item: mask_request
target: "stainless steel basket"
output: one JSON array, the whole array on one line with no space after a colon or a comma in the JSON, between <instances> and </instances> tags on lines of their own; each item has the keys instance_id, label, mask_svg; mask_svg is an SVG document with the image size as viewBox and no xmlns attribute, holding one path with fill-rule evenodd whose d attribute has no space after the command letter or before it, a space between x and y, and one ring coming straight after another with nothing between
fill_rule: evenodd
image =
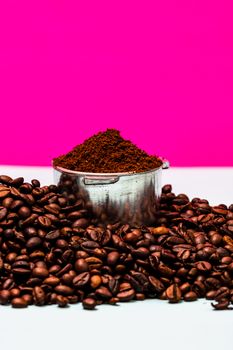
<instances>
[{"instance_id":1,"label":"stainless steel basket","mask_svg":"<svg viewBox=\"0 0 233 350\"><path fill-rule=\"evenodd\" d=\"M87 207L91 209L99 221L106 223L115 223L119 221L123 223L128 223L136 226L153 224L161 193L161 180L162 170L169 167L169 161L164 161L160 167L145 172L137 173L90 173L73 171L59 167L53 165L54 171L54 176L55 184L66 189L65 193L74 195L78 198L82 198L86 203Z\"/></svg>"}]
</instances>

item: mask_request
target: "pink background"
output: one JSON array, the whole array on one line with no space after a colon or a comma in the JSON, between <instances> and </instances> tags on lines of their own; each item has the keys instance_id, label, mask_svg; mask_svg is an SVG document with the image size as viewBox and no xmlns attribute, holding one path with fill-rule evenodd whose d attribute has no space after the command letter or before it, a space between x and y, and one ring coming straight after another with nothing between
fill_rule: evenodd
<instances>
[{"instance_id":1,"label":"pink background","mask_svg":"<svg viewBox=\"0 0 233 350\"><path fill-rule=\"evenodd\" d=\"M233 165L232 146L233 124L233 22L233 1L186 0L182 1L122 1L77 1L61 0L19 1L7 0L0 3L0 145L0 164L49 165L52 158L67 151L97 131L112 127L120 129L123 136L129 138L148 152L166 156L175 166L212 165Z\"/></svg>"}]
</instances>

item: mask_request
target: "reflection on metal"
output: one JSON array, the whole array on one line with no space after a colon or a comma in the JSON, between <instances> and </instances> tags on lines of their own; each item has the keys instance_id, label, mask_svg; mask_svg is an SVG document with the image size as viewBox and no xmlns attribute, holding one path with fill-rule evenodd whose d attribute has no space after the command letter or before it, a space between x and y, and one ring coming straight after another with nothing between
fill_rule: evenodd
<instances>
[{"instance_id":1,"label":"reflection on metal","mask_svg":"<svg viewBox=\"0 0 233 350\"><path fill-rule=\"evenodd\" d=\"M71 194L78 198L82 198L100 222L109 223L114 223L119 221L133 225L148 225L153 224L161 193L161 178L162 168L166 168L170 165L164 161L162 166L153 170L141 173L115 173L109 174L88 173L72 171L58 167L54 167L54 171L55 183L62 188L63 192L68 195Z\"/></svg>"}]
</instances>

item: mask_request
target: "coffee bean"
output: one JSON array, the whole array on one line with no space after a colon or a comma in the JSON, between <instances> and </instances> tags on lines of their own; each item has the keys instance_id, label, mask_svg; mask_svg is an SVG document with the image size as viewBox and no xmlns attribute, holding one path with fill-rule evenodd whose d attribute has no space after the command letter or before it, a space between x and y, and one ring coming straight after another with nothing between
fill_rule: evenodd
<instances>
[{"instance_id":1,"label":"coffee bean","mask_svg":"<svg viewBox=\"0 0 233 350\"><path fill-rule=\"evenodd\" d=\"M49 241L58 239L60 237L60 233L59 230L53 230L55 231L50 231L50 232L46 234L45 239Z\"/></svg>"},{"instance_id":2,"label":"coffee bean","mask_svg":"<svg viewBox=\"0 0 233 350\"><path fill-rule=\"evenodd\" d=\"M14 262L12 266L12 270L13 274L17 275L21 275L30 274L31 270L30 272L30 267L29 262L21 260L23 261L18 261Z\"/></svg>"},{"instance_id":3,"label":"coffee bean","mask_svg":"<svg viewBox=\"0 0 233 350\"><path fill-rule=\"evenodd\" d=\"M0 207L0 221L4 219L7 215L7 208L3 207Z\"/></svg>"},{"instance_id":4,"label":"coffee bean","mask_svg":"<svg viewBox=\"0 0 233 350\"><path fill-rule=\"evenodd\" d=\"M43 228L47 228L51 227L52 222L51 221L50 219L45 216L42 216L38 217L38 224Z\"/></svg>"},{"instance_id":5,"label":"coffee bean","mask_svg":"<svg viewBox=\"0 0 233 350\"><path fill-rule=\"evenodd\" d=\"M57 295L56 298L56 302L60 308L61 306L62 308L67 306L68 302L68 299L62 295Z\"/></svg>"},{"instance_id":6,"label":"coffee bean","mask_svg":"<svg viewBox=\"0 0 233 350\"><path fill-rule=\"evenodd\" d=\"M195 292L191 291L190 291L185 294L184 295L184 300L187 301L193 301L197 300L197 294Z\"/></svg>"},{"instance_id":7,"label":"coffee bean","mask_svg":"<svg viewBox=\"0 0 233 350\"><path fill-rule=\"evenodd\" d=\"M201 280L196 280L193 284L192 288L196 293L199 297L203 297L204 296L206 292L206 287L207 285L206 280L204 284Z\"/></svg>"},{"instance_id":8,"label":"coffee bean","mask_svg":"<svg viewBox=\"0 0 233 350\"><path fill-rule=\"evenodd\" d=\"M201 261L197 263L196 266L198 270L204 273L211 271L212 267L210 263L206 261Z\"/></svg>"},{"instance_id":9,"label":"coffee bean","mask_svg":"<svg viewBox=\"0 0 233 350\"><path fill-rule=\"evenodd\" d=\"M37 179L33 179L32 181L31 179L32 186L35 187L40 187L40 183Z\"/></svg>"},{"instance_id":10,"label":"coffee bean","mask_svg":"<svg viewBox=\"0 0 233 350\"><path fill-rule=\"evenodd\" d=\"M24 294L23 296L22 294L22 299L28 304L26 305L31 305L32 303L32 298L33 300L32 295L28 294Z\"/></svg>"},{"instance_id":11,"label":"coffee bean","mask_svg":"<svg viewBox=\"0 0 233 350\"><path fill-rule=\"evenodd\" d=\"M35 304L36 305L41 306L45 304L45 293L41 287L37 286L33 288L33 297Z\"/></svg>"},{"instance_id":12,"label":"coffee bean","mask_svg":"<svg viewBox=\"0 0 233 350\"><path fill-rule=\"evenodd\" d=\"M33 237L29 239L26 244L26 247L30 249L35 249L39 247L42 243L42 240L38 237Z\"/></svg>"},{"instance_id":13,"label":"coffee bean","mask_svg":"<svg viewBox=\"0 0 233 350\"><path fill-rule=\"evenodd\" d=\"M145 300L145 294L141 293L136 293L135 298L137 300L142 300L140 301Z\"/></svg>"},{"instance_id":14,"label":"coffee bean","mask_svg":"<svg viewBox=\"0 0 233 350\"><path fill-rule=\"evenodd\" d=\"M86 228L88 225L88 220L84 218L82 218L77 220L73 223L72 227L73 226L74 227Z\"/></svg>"},{"instance_id":15,"label":"coffee bean","mask_svg":"<svg viewBox=\"0 0 233 350\"><path fill-rule=\"evenodd\" d=\"M173 284L169 286L166 291L166 295L168 300L172 303L176 303L180 301L181 299L181 292L179 286L177 284Z\"/></svg>"},{"instance_id":16,"label":"coffee bean","mask_svg":"<svg viewBox=\"0 0 233 350\"><path fill-rule=\"evenodd\" d=\"M169 229L165 227L161 226L161 227L152 228L154 227L149 228L151 233L154 235L165 235L169 234Z\"/></svg>"},{"instance_id":17,"label":"coffee bean","mask_svg":"<svg viewBox=\"0 0 233 350\"><path fill-rule=\"evenodd\" d=\"M6 175L0 175L0 183L8 185L12 182L12 178L10 176Z\"/></svg>"},{"instance_id":18,"label":"coffee bean","mask_svg":"<svg viewBox=\"0 0 233 350\"><path fill-rule=\"evenodd\" d=\"M131 232L127 233L124 237L124 239L125 241L130 243L137 242L139 238L141 235L141 231L137 229L136 229Z\"/></svg>"},{"instance_id":19,"label":"coffee bean","mask_svg":"<svg viewBox=\"0 0 233 350\"><path fill-rule=\"evenodd\" d=\"M44 279L44 278L48 277L49 273L49 271L45 268L41 267L37 267L33 269L32 272L32 276L35 277Z\"/></svg>"},{"instance_id":20,"label":"coffee bean","mask_svg":"<svg viewBox=\"0 0 233 350\"><path fill-rule=\"evenodd\" d=\"M103 263L99 258L93 257L89 257L84 260L88 263L89 269L95 269L102 268L100 267L104 264Z\"/></svg>"},{"instance_id":21,"label":"coffee bean","mask_svg":"<svg viewBox=\"0 0 233 350\"><path fill-rule=\"evenodd\" d=\"M131 300L135 297L135 291L132 289L131 289L124 291L120 292L116 295L120 302L127 302Z\"/></svg>"},{"instance_id":22,"label":"coffee bean","mask_svg":"<svg viewBox=\"0 0 233 350\"><path fill-rule=\"evenodd\" d=\"M229 299L230 292L229 288L225 287L220 287L217 291L215 296L215 300L218 301L220 301L224 299Z\"/></svg>"},{"instance_id":23,"label":"coffee bean","mask_svg":"<svg viewBox=\"0 0 233 350\"><path fill-rule=\"evenodd\" d=\"M83 287L89 282L90 278L90 273L86 272L84 272L78 275L73 279L73 283L74 287L78 288L82 288Z\"/></svg>"},{"instance_id":24,"label":"coffee bean","mask_svg":"<svg viewBox=\"0 0 233 350\"><path fill-rule=\"evenodd\" d=\"M10 192L10 189L3 185L0 185L0 199L2 199L8 196Z\"/></svg>"},{"instance_id":25,"label":"coffee bean","mask_svg":"<svg viewBox=\"0 0 233 350\"><path fill-rule=\"evenodd\" d=\"M94 276L91 276L90 284L93 289L95 289L99 287L101 285L102 281L102 280L101 276L97 275L92 275Z\"/></svg>"},{"instance_id":26,"label":"coffee bean","mask_svg":"<svg viewBox=\"0 0 233 350\"><path fill-rule=\"evenodd\" d=\"M59 277L60 277L66 273L69 272L72 267L73 266L69 263L67 264L62 268L58 268L60 269L56 272L56 276Z\"/></svg>"},{"instance_id":27,"label":"coffee bean","mask_svg":"<svg viewBox=\"0 0 233 350\"><path fill-rule=\"evenodd\" d=\"M70 287L65 285L59 285L55 287L54 290L57 293L65 296L72 295L74 291L73 288Z\"/></svg>"},{"instance_id":28,"label":"coffee bean","mask_svg":"<svg viewBox=\"0 0 233 350\"><path fill-rule=\"evenodd\" d=\"M73 296L69 296L67 297L69 305L70 304L75 304L80 301L79 300L79 299L77 295L71 295Z\"/></svg>"},{"instance_id":29,"label":"coffee bean","mask_svg":"<svg viewBox=\"0 0 233 350\"><path fill-rule=\"evenodd\" d=\"M87 272L89 270L89 266L87 262L86 263L85 259L79 258L81 259L76 260L74 267L76 271L80 273L83 272Z\"/></svg>"},{"instance_id":30,"label":"coffee bean","mask_svg":"<svg viewBox=\"0 0 233 350\"><path fill-rule=\"evenodd\" d=\"M153 276L149 276L149 280L154 290L158 293L159 293L163 292L165 288L162 282L158 279Z\"/></svg>"},{"instance_id":31,"label":"coffee bean","mask_svg":"<svg viewBox=\"0 0 233 350\"><path fill-rule=\"evenodd\" d=\"M112 252L110 252L107 257L107 262L110 266L112 265L116 265L117 261L119 260L120 254L118 252L114 251Z\"/></svg>"},{"instance_id":32,"label":"coffee bean","mask_svg":"<svg viewBox=\"0 0 233 350\"><path fill-rule=\"evenodd\" d=\"M47 277L43 282L43 283L53 287L57 286L60 282L60 279L55 276L49 276L51 277Z\"/></svg>"},{"instance_id":33,"label":"coffee bean","mask_svg":"<svg viewBox=\"0 0 233 350\"><path fill-rule=\"evenodd\" d=\"M171 192L172 188L172 187L169 183L168 185L164 185L162 189L162 193L165 193L166 194Z\"/></svg>"},{"instance_id":34,"label":"coffee bean","mask_svg":"<svg viewBox=\"0 0 233 350\"><path fill-rule=\"evenodd\" d=\"M68 273L64 273L66 274L63 274L61 278L61 282L66 285L71 285L73 281L73 278L76 277Z\"/></svg>"},{"instance_id":35,"label":"coffee bean","mask_svg":"<svg viewBox=\"0 0 233 350\"><path fill-rule=\"evenodd\" d=\"M95 299L88 297L89 298L85 298L82 302L83 308L87 310L91 310L95 309L95 308L97 304L95 300Z\"/></svg>"},{"instance_id":36,"label":"coffee bean","mask_svg":"<svg viewBox=\"0 0 233 350\"><path fill-rule=\"evenodd\" d=\"M28 304L24 298L20 297L16 297L11 300L11 304L13 308L25 308L29 305Z\"/></svg>"},{"instance_id":37,"label":"coffee bean","mask_svg":"<svg viewBox=\"0 0 233 350\"><path fill-rule=\"evenodd\" d=\"M0 293L0 304L5 305L9 302L10 296L10 291L5 289L6 290L1 290Z\"/></svg>"},{"instance_id":38,"label":"coffee bean","mask_svg":"<svg viewBox=\"0 0 233 350\"><path fill-rule=\"evenodd\" d=\"M10 185L15 187L19 187L24 183L24 179L23 177L19 177L14 179L10 182Z\"/></svg>"},{"instance_id":39,"label":"coffee bean","mask_svg":"<svg viewBox=\"0 0 233 350\"><path fill-rule=\"evenodd\" d=\"M100 247L98 243L93 241L86 241L82 243L81 246L84 251L91 252L95 249Z\"/></svg>"},{"instance_id":40,"label":"coffee bean","mask_svg":"<svg viewBox=\"0 0 233 350\"><path fill-rule=\"evenodd\" d=\"M55 203L50 203L52 204L45 205L44 208L47 212L52 213L50 214L58 215L60 211L60 207L59 205Z\"/></svg>"},{"instance_id":41,"label":"coffee bean","mask_svg":"<svg viewBox=\"0 0 233 350\"><path fill-rule=\"evenodd\" d=\"M109 289L103 286L99 287L97 290L96 288L95 295L104 299L110 299L112 296L111 292L108 290Z\"/></svg>"},{"instance_id":42,"label":"coffee bean","mask_svg":"<svg viewBox=\"0 0 233 350\"><path fill-rule=\"evenodd\" d=\"M31 215L31 211L28 207L24 206L22 206L18 211L18 215L22 218L27 218Z\"/></svg>"},{"instance_id":43,"label":"coffee bean","mask_svg":"<svg viewBox=\"0 0 233 350\"><path fill-rule=\"evenodd\" d=\"M10 297L13 298L21 296L20 295L20 289L16 288L12 288L10 291Z\"/></svg>"},{"instance_id":44,"label":"coffee bean","mask_svg":"<svg viewBox=\"0 0 233 350\"><path fill-rule=\"evenodd\" d=\"M229 300L228 300L225 299L221 300L217 303L213 304L215 303L211 303L211 304L214 308L216 310L223 310L230 309L229 306L230 303Z\"/></svg>"}]
</instances>

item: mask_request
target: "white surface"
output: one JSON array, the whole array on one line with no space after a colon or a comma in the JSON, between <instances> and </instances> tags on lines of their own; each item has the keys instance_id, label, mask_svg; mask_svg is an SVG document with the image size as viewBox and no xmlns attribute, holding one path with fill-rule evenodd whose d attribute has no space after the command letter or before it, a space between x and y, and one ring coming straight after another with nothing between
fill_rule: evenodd
<instances>
[{"instance_id":1,"label":"white surface","mask_svg":"<svg viewBox=\"0 0 233 350\"><path fill-rule=\"evenodd\" d=\"M7 307L0 307L0 339L1 349L12 349L23 350L31 349L35 350L49 349L53 350L78 349L119 349L129 350L146 349L203 350L232 349L232 332L233 311L213 311L209 302L204 300L190 303L170 304L165 301L149 300L149 301L126 303L116 307L105 305L99 306L97 311L84 311L80 305L73 305L66 309L61 309L55 306L41 307L30 307L26 309L18 310ZM211 204L233 203L233 168L176 168L163 171L163 183L172 183L175 193L185 193L192 197L196 196L208 199ZM40 168L0 166L0 174L6 174L14 177L23 176L28 181L33 178L38 178L42 184L52 184L52 170L48 168Z\"/></svg>"}]
</instances>

